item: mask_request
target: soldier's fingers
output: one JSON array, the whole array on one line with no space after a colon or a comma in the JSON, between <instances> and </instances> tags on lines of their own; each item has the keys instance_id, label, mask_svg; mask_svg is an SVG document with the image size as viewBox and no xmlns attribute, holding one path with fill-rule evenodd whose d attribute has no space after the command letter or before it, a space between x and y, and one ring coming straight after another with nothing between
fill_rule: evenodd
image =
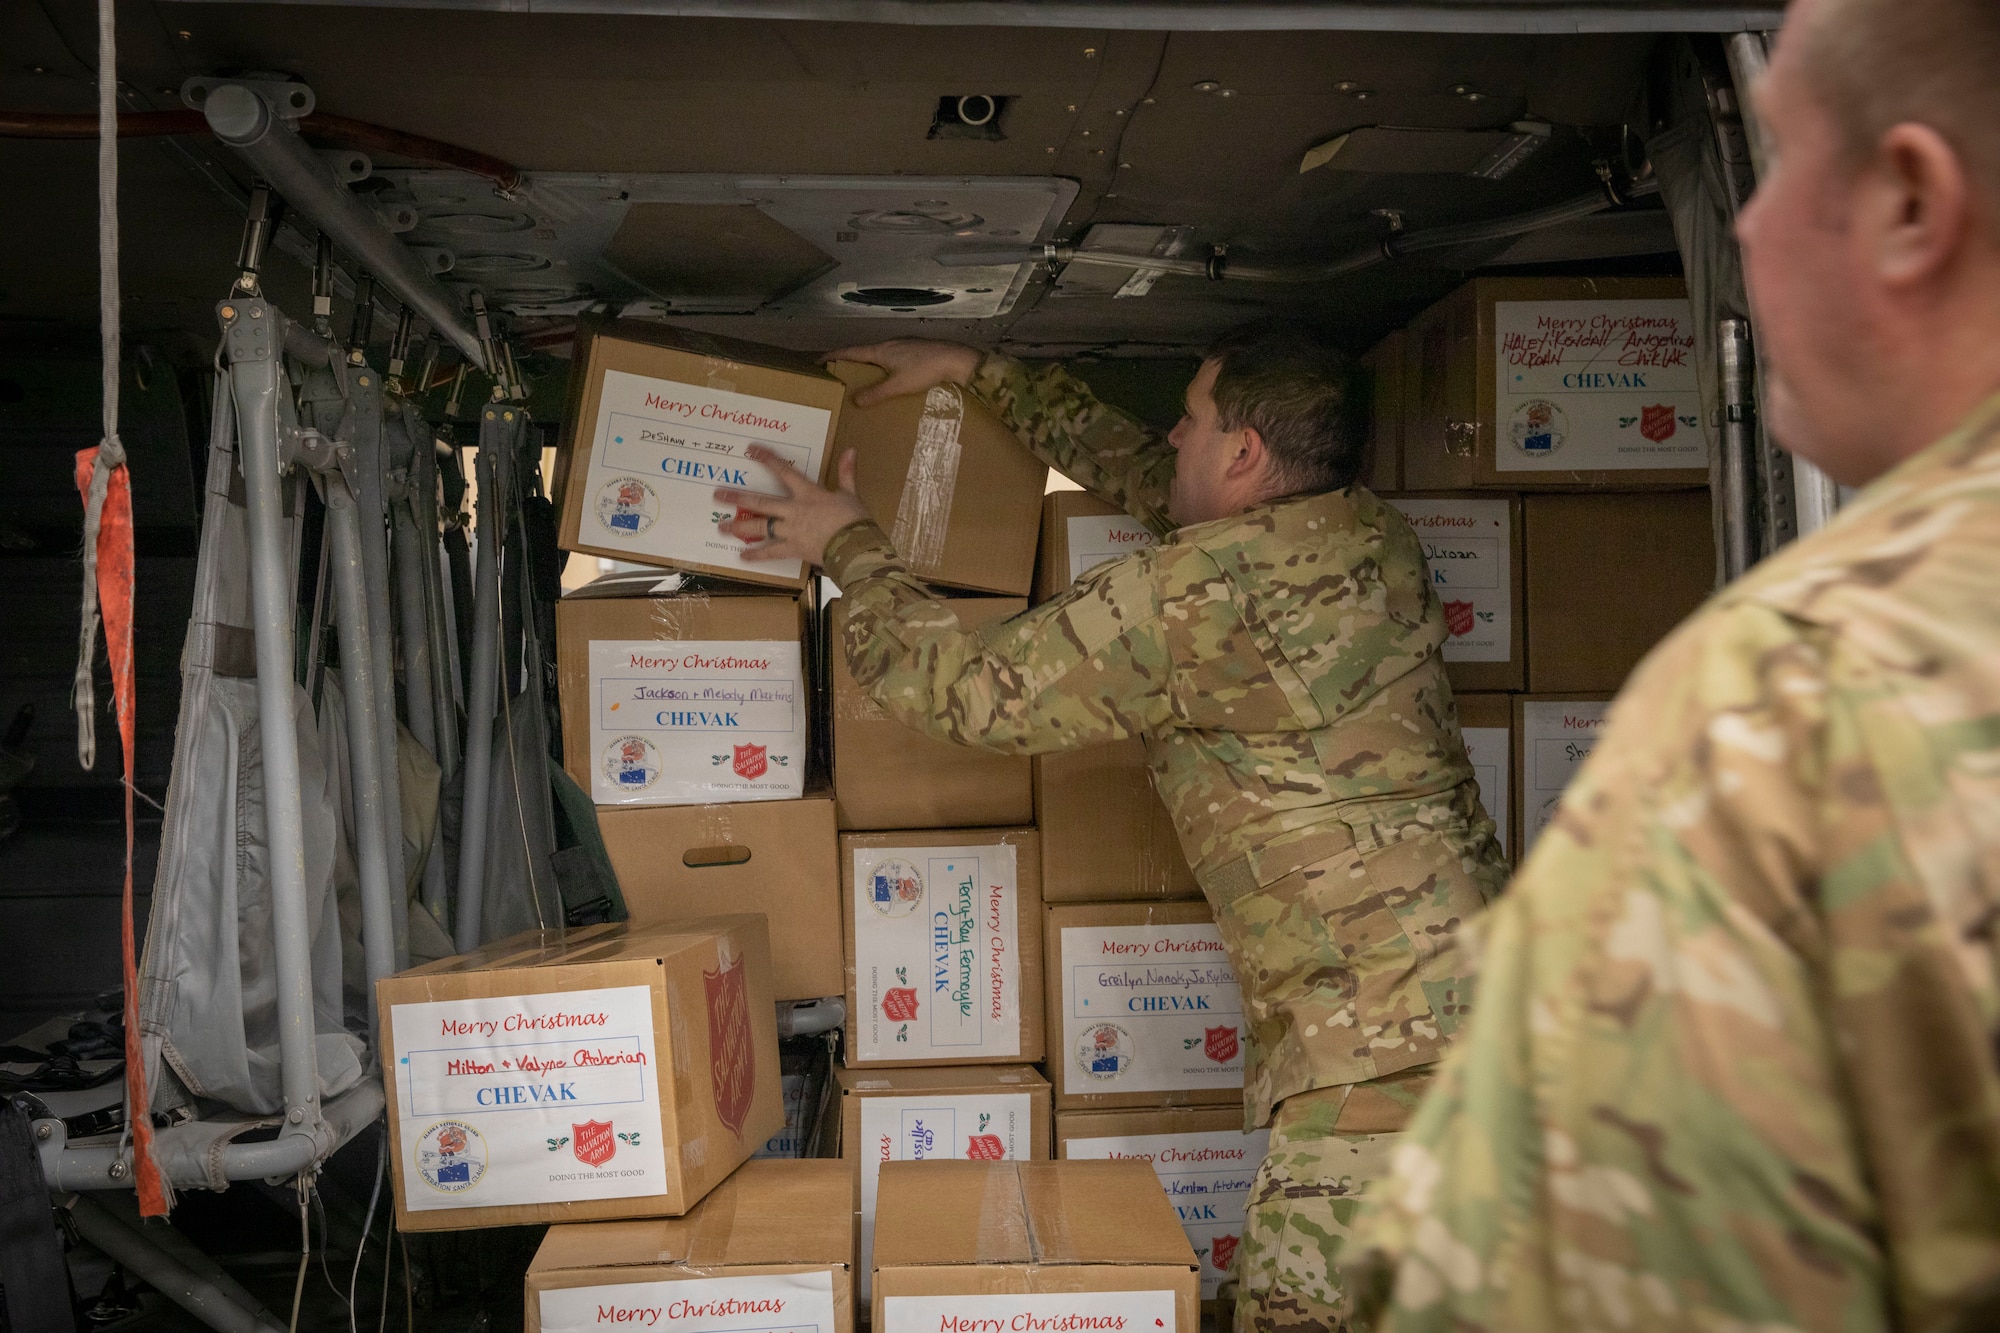
<instances>
[{"instance_id":1,"label":"soldier's fingers","mask_svg":"<svg viewBox=\"0 0 2000 1333\"><path fill-rule=\"evenodd\" d=\"M717 504L727 505L751 513L761 515L778 513L786 501L782 498L759 493L726 489L718 489L712 493Z\"/></svg>"},{"instance_id":2,"label":"soldier's fingers","mask_svg":"<svg viewBox=\"0 0 2000 1333\"><path fill-rule=\"evenodd\" d=\"M812 485L785 458L763 445L752 444L745 450L748 457L767 468L789 496L797 494L800 487Z\"/></svg>"},{"instance_id":3,"label":"soldier's fingers","mask_svg":"<svg viewBox=\"0 0 2000 1333\"><path fill-rule=\"evenodd\" d=\"M857 495L856 473L857 469L857 451L849 447L840 457L837 468L838 484L839 490L850 495Z\"/></svg>"},{"instance_id":4,"label":"soldier's fingers","mask_svg":"<svg viewBox=\"0 0 2000 1333\"><path fill-rule=\"evenodd\" d=\"M882 357L889 354L894 345L891 341L871 344L851 345L827 352L820 359L822 364L834 361L850 361L879 365L883 364Z\"/></svg>"},{"instance_id":5,"label":"soldier's fingers","mask_svg":"<svg viewBox=\"0 0 2000 1333\"><path fill-rule=\"evenodd\" d=\"M771 527L768 516L738 514L734 517L722 521L718 526L720 533L748 542L764 542Z\"/></svg>"}]
</instances>

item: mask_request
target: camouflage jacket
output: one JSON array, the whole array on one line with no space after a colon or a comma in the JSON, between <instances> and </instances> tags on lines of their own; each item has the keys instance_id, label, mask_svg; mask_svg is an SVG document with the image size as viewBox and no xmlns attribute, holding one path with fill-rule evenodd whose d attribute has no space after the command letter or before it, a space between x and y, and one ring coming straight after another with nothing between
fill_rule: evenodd
<instances>
[{"instance_id":1,"label":"camouflage jacket","mask_svg":"<svg viewBox=\"0 0 2000 1333\"><path fill-rule=\"evenodd\" d=\"M1826 528L1766 561L1676 632L1639 669L1514 885L1480 926L1480 1011L1420 1113L1350 1252L1359 1280L1372 1242L1378 1299L1394 1291L1383 1327L1396 1329L1909 1330L2000 1327L2000 985L2000 436L2000 399L1958 432L1892 470Z\"/></svg>"},{"instance_id":2,"label":"camouflage jacket","mask_svg":"<svg viewBox=\"0 0 2000 1333\"><path fill-rule=\"evenodd\" d=\"M1096 568L1066 592L1014 618L971 631L903 566L874 523L853 524L830 543L825 567L848 599L845 649L854 678L892 715L938 738L1008 753L1062 752L1128 736L1143 736L1153 777L1217 917L1243 987L1247 1028L1246 1115L1254 1127L1282 1097L1313 1087L1360 1081L1436 1060L1464 1004L1450 944L1456 928L1500 883L1500 862L1458 731L1438 648L1446 635L1416 537L1395 510L1358 488L1276 503L1170 533L1161 544ZM1041 457L1162 529L1174 454L1167 443L1093 398L1073 377L990 356L971 387Z\"/></svg>"}]
</instances>

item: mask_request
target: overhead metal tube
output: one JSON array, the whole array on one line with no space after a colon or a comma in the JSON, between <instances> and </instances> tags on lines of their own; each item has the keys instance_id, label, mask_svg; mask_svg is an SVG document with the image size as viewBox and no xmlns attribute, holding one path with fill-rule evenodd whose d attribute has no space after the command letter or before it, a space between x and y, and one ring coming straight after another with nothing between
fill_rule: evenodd
<instances>
[{"instance_id":1,"label":"overhead metal tube","mask_svg":"<svg viewBox=\"0 0 2000 1333\"><path fill-rule=\"evenodd\" d=\"M68 1212L80 1236L205 1325L222 1333L284 1333L284 1325L265 1315L247 1309L212 1280L192 1270L124 1224L104 1206L80 1194L69 1201Z\"/></svg>"},{"instance_id":2,"label":"overhead metal tube","mask_svg":"<svg viewBox=\"0 0 2000 1333\"><path fill-rule=\"evenodd\" d=\"M204 103L203 113L218 139L239 153L287 202L333 238L359 265L375 275L432 327L476 363L482 357L478 337L447 290L427 271L421 259L391 233L333 177L332 171L289 124L276 115L260 95L238 83L217 86Z\"/></svg>"},{"instance_id":3,"label":"overhead metal tube","mask_svg":"<svg viewBox=\"0 0 2000 1333\"><path fill-rule=\"evenodd\" d=\"M1733 580L1741 576L1757 559L1753 524L1756 432L1751 334L1747 321L1732 318L1719 321L1719 360L1722 413L1720 426L1722 535L1726 579Z\"/></svg>"},{"instance_id":4,"label":"overhead metal tube","mask_svg":"<svg viewBox=\"0 0 2000 1333\"><path fill-rule=\"evenodd\" d=\"M280 495L278 417L281 380L277 349L283 340L280 311L260 298L226 300L220 307L245 487L252 612L274 935L281 1084L289 1132L309 1132L319 1119L310 937L306 892L298 742L294 721L294 579L285 564L286 543Z\"/></svg>"},{"instance_id":5,"label":"overhead metal tube","mask_svg":"<svg viewBox=\"0 0 2000 1333\"><path fill-rule=\"evenodd\" d=\"M325 474L330 565L339 637L353 801L355 809L357 866L361 890L363 954L370 983L399 969L392 910L397 891L388 853L389 826L386 816L385 757L380 747L379 704L387 698L388 685L376 672L364 578L363 539L357 503L344 477L337 468ZM372 1016L374 1000L372 984L368 1000Z\"/></svg>"},{"instance_id":6,"label":"overhead metal tube","mask_svg":"<svg viewBox=\"0 0 2000 1333\"><path fill-rule=\"evenodd\" d=\"M480 945L487 846L490 829L490 804L494 724L497 711L500 635L500 587L501 509L499 456L511 447L516 412L492 405L482 410L476 465L476 552L473 599L473 623L457 900L453 924L455 944L462 953Z\"/></svg>"}]
</instances>

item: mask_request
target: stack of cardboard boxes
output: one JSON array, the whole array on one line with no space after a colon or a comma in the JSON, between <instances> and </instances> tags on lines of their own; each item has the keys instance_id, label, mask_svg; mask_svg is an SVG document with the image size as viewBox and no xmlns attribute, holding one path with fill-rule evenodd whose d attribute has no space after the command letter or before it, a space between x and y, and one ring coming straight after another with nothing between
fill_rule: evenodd
<instances>
[{"instance_id":1,"label":"stack of cardboard boxes","mask_svg":"<svg viewBox=\"0 0 2000 1333\"><path fill-rule=\"evenodd\" d=\"M1679 278L1475 279L1364 357L1375 390L1371 485L1403 509L1422 540L1451 637L1443 649L1472 763L1511 857L1524 855L1592 743L1608 702L1643 655L1707 596L1715 581L1708 466L1690 304Z\"/></svg>"},{"instance_id":2,"label":"stack of cardboard boxes","mask_svg":"<svg viewBox=\"0 0 2000 1333\"><path fill-rule=\"evenodd\" d=\"M742 449L761 440L818 478L855 447L864 501L915 569L970 628L1007 618L1154 535L1078 491L1043 496L1045 472L972 397L950 386L860 410L849 396L880 373L646 327L601 325L579 341L562 484L564 546L647 566L573 591L557 608L566 768L593 796L631 923L512 940L382 982L399 1220L415 1229L558 1220L528 1277L528 1327L553 1330L643 1319L696 1333L768 1315L771 1326L850 1329L858 1305L885 1328L997 1300L1032 1317L1139 1307L1184 1330L1230 1269L1266 1132L1243 1132L1244 1025L1239 985L1136 740L1028 760L931 740L883 711L847 669L847 608L804 568L741 560L739 544L715 536L714 488L775 489ZM1372 352L1376 439L1367 479L1405 512L1422 540L1451 636L1445 653L1473 766L1510 853L1532 837L1594 739L1608 697L1644 650L1707 593L1713 565L1687 306L1677 282L1478 281ZM781 1124L775 1005L840 994L847 1011L827 1106L798 1106L786 1140L831 1161L747 1161ZM1047 1288L998 1270L1071 1274ZM1117 1245L1046 1243L1119 1231Z\"/></svg>"}]
</instances>

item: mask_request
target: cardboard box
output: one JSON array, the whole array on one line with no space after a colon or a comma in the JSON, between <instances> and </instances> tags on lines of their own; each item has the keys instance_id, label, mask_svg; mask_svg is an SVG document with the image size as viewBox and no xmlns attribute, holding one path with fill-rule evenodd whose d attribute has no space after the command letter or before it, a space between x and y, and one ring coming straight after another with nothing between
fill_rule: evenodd
<instances>
[{"instance_id":1,"label":"cardboard box","mask_svg":"<svg viewBox=\"0 0 2000 1333\"><path fill-rule=\"evenodd\" d=\"M752 582L804 589L810 572L798 561L748 562L741 558L743 543L716 530L729 513L713 501L718 486L782 495L768 469L749 460L745 451L753 443L765 445L809 478L824 477L845 394L844 386L804 354L680 329L629 321L583 322L578 327L562 439L560 546L613 559L704 571Z\"/></svg>"},{"instance_id":2,"label":"cardboard box","mask_svg":"<svg viewBox=\"0 0 2000 1333\"><path fill-rule=\"evenodd\" d=\"M1487 486L1522 490L1701 485L1708 479L1708 458L1695 365L1693 319L1684 284L1679 278L1477 278L1414 320L1406 332L1402 487L1425 491Z\"/></svg>"},{"instance_id":3,"label":"cardboard box","mask_svg":"<svg viewBox=\"0 0 2000 1333\"><path fill-rule=\"evenodd\" d=\"M642 808L599 808L599 828L633 921L637 925L666 924L700 918L721 908L764 915L768 923L772 963L771 978L777 1000L809 999L843 994L844 970L829 944L839 935L841 910L833 801L823 789L799 800Z\"/></svg>"},{"instance_id":4,"label":"cardboard box","mask_svg":"<svg viewBox=\"0 0 2000 1333\"><path fill-rule=\"evenodd\" d=\"M865 409L846 402L835 435L834 458L852 447L858 452L857 488L862 500L912 570L929 584L1025 597L1032 586L1041 501L1048 471L982 403L957 385L942 384L923 395L904 395ZM827 368L852 391L874 386L887 376L878 366L836 361Z\"/></svg>"},{"instance_id":5,"label":"cardboard box","mask_svg":"<svg viewBox=\"0 0 2000 1333\"><path fill-rule=\"evenodd\" d=\"M1592 751L1608 714L1609 694L1570 696L1519 696L1515 700L1517 823L1515 836L1516 862L1524 861L1541 830L1551 821L1564 790Z\"/></svg>"},{"instance_id":6,"label":"cardboard box","mask_svg":"<svg viewBox=\"0 0 2000 1333\"><path fill-rule=\"evenodd\" d=\"M1219 1283L1226 1280L1242 1237L1246 1206L1258 1168L1269 1146L1269 1129L1244 1132L1242 1111L1232 1108L1180 1108L1125 1112L1063 1112L1055 1118L1057 1160L1139 1160L1152 1166L1200 1263L1201 1299L1214 1300Z\"/></svg>"},{"instance_id":7,"label":"cardboard box","mask_svg":"<svg viewBox=\"0 0 2000 1333\"><path fill-rule=\"evenodd\" d=\"M1521 500L1517 497L1462 492L1454 495L1397 495L1384 497L1407 518L1421 541L1433 586L1442 603L1449 636L1442 649L1448 679L1457 690L1517 691L1525 687L1525 668Z\"/></svg>"},{"instance_id":8,"label":"cardboard box","mask_svg":"<svg viewBox=\"0 0 2000 1333\"><path fill-rule=\"evenodd\" d=\"M880 830L1028 825L1034 821L1030 759L1025 756L1002 755L931 738L893 718L862 690L849 673L842 645L845 625L844 602L836 600L830 609L831 700L834 738L834 781L840 827L844 830ZM1021 598L961 598L950 601L963 627L970 629L1020 613L1026 606Z\"/></svg>"},{"instance_id":9,"label":"cardboard box","mask_svg":"<svg viewBox=\"0 0 2000 1333\"><path fill-rule=\"evenodd\" d=\"M1245 1037L1240 988L1206 901L1059 906L1048 909L1045 962L1048 978L1049 1066L1058 1110L1241 1104Z\"/></svg>"},{"instance_id":10,"label":"cardboard box","mask_svg":"<svg viewBox=\"0 0 2000 1333\"><path fill-rule=\"evenodd\" d=\"M1150 529L1115 506L1081 490L1055 490L1042 500L1041 537L1033 594L1038 604L1066 589L1088 570L1129 553L1155 545L1159 539Z\"/></svg>"},{"instance_id":11,"label":"cardboard box","mask_svg":"<svg viewBox=\"0 0 2000 1333\"><path fill-rule=\"evenodd\" d=\"M1405 332L1399 329L1390 333L1361 359L1361 366L1370 388L1370 435L1361 474L1362 483L1378 494L1398 490L1402 485L1402 443L1405 390L1404 386Z\"/></svg>"},{"instance_id":12,"label":"cardboard box","mask_svg":"<svg viewBox=\"0 0 2000 1333\"><path fill-rule=\"evenodd\" d=\"M1710 595L1716 583L1710 495L1703 490L1666 493L1528 496L1525 503L1528 690L1538 693L1580 693L1616 691L1639 660Z\"/></svg>"},{"instance_id":13,"label":"cardboard box","mask_svg":"<svg viewBox=\"0 0 2000 1333\"><path fill-rule=\"evenodd\" d=\"M839 1163L818 1161L755 1161L743 1165L684 1217L557 1226L548 1231L526 1273L525 1333L586 1333L614 1323L684 1333L766 1327L847 1333L854 1328L854 1233L847 1171Z\"/></svg>"},{"instance_id":14,"label":"cardboard box","mask_svg":"<svg viewBox=\"0 0 2000 1333\"><path fill-rule=\"evenodd\" d=\"M1033 828L848 833L839 837L848 1016L843 1056L849 1067L1032 1062L1043 1057L1042 902L1039 890L1040 842Z\"/></svg>"},{"instance_id":15,"label":"cardboard box","mask_svg":"<svg viewBox=\"0 0 2000 1333\"><path fill-rule=\"evenodd\" d=\"M1048 1082L1030 1066L858 1070L836 1069L839 1113L829 1119L840 1128L837 1150L852 1172L854 1205L860 1216L862 1299L867 1300L880 1171L886 1163L958 1160L1047 1160L1050 1152L1050 1090Z\"/></svg>"},{"instance_id":16,"label":"cardboard box","mask_svg":"<svg viewBox=\"0 0 2000 1333\"><path fill-rule=\"evenodd\" d=\"M1042 838L1042 886L1046 902L1097 902L1199 899L1201 891L1183 851L1174 821L1154 789L1142 740L1130 738L1071 752L1036 756L1033 762L1035 804Z\"/></svg>"},{"instance_id":17,"label":"cardboard box","mask_svg":"<svg viewBox=\"0 0 2000 1333\"><path fill-rule=\"evenodd\" d=\"M873 1273L872 1322L879 1333L933 1333L942 1329L1143 1329L1158 1333L1199 1333L1199 1274L1194 1255L1150 1167L1134 1161L1074 1161L1041 1163L892 1163L884 1168Z\"/></svg>"},{"instance_id":18,"label":"cardboard box","mask_svg":"<svg viewBox=\"0 0 2000 1333\"><path fill-rule=\"evenodd\" d=\"M565 768L599 805L659 805L772 800L802 796L807 779L810 705L803 645L808 618L806 598L708 582L670 596L620 596L652 582L613 575L573 591L557 602L556 613Z\"/></svg>"},{"instance_id":19,"label":"cardboard box","mask_svg":"<svg viewBox=\"0 0 2000 1333\"><path fill-rule=\"evenodd\" d=\"M768 938L762 916L721 916L675 926L646 928L614 923L566 931L529 932L377 981L397 1226L406 1232L684 1214L783 1124Z\"/></svg>"},{"instance_id":20,"label":"cardboard box","mask_svg":"<svg viewBox=\"0 0 2000 1333\"><path fill-rule=\"evenodd\" d=\"M1465 747L1479 785L1481 799L1486 812L1495 820L1500 848L1511 856L1517 842L1514 835L1511 794L1514 778L1513 742L1514 730L1514 710L1512 697L1498 694L1461 694L1456 697L1458 719Z\"/></svg>"}]
</instances>

